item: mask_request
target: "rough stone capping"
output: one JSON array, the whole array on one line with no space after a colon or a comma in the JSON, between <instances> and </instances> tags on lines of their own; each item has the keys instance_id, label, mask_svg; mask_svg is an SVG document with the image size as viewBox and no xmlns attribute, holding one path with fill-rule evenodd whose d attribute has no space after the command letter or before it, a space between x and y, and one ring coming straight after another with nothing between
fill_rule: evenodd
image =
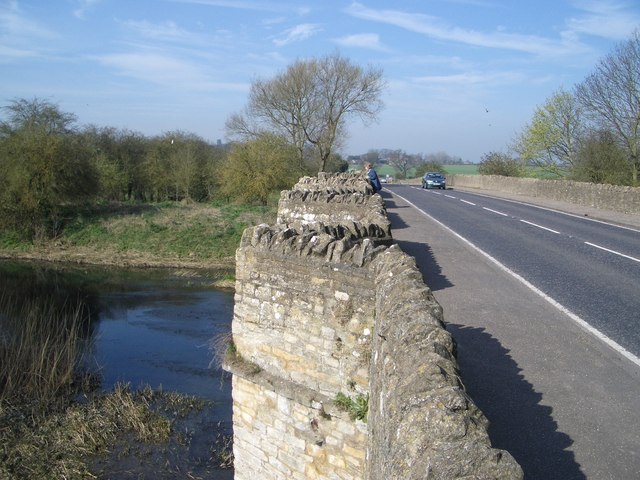
<instances>
[{"instance_id":1,"label":"rough stone capping","mask_svg":"<svg viewBox=\"0 0 640 480\"><path fill-rule=\"evenodd\" d=\"M255 248L277 256L311 256L330 265L345 264L369 270L375 292L375 310L369 380L369 407L366 470L361 477L368 480L411 479L483 479L522 480L523 471L508 452L492 448L487 430L488 421L465 392L457 367L455 344L445 327L442 310L412 259L396 245L389 247L377 244L374 239L351 236L340 236L340 229L336 227L334 235L326 231L298 230L281 224L274 227L263 225L247 229L242 236L240 248ZM321 191L331 195L331 185L343 195L351 195L360 181L352 175L321 175L318 179L304 178L297 185L312 186L307 191ZM258 377L254 380L281 390L288 386L275 378ZM314 405L318 398L313 392L306 392L304 402Z\"/></svg>"},{"instance_id":2,"label":"rough stone capping","mask_svg":"<svg viewBox=\"0 0 640 480\"><path fill-rule=\"evenodd\" d=\"M455 343L444 327L442 310L423 280L413 258L404 253L396 244L377 257L372 264L376 277L376 311L370 379L368 466L368 480L406 479L523 479L523 471L508 452L492 448L487 431L488 421L467 395L460 379L455 356Z\"/></svg>"},{"instance_id":3,"label":"rough stone capping","mask_svg":"<svg viewBox=\"0 0 640 480\"><path fill-rule=\"evenodd\" d=\"M333 174L321 172L315 177L302 177L291 190L323 191L326 192L343 194L352 193L373 194L373 189L363 173L355 172L349 172Z\"/></svg>"},{"instance_id":4,"label":"rough stone capping","mask_svg":"<svg viewBox=\"0 0 640 480\"><path fill-rule=\"evenodd\" d=\"M362 173L342 173L333 175L321 174L317 177L303 177L291 190L281 192L278 211L277 223L291 227L297 230L313 230L328 233L337 237L372 238L379 244L391 245L392 241L391 229L383 199L378 195L374 195L369 182Z\"/></svg>"},{"instance_id":5,"label":"rough stone capping","mask_svg":"<svg viewBox=\"0 0 640 480\"><path fill-rule=\"evenodd\" d=\"M370 261L372 257L384 250L385 246L378 246L369 238L360 239L335 237L327 233L313 231L302 233L290 228L274 227L263 224L244 231L241 241L240 248L251 246L255 248L260 248L281 255L310 256L321 257L328 263L350 264L361 267Z\"/></svg>"}]
</instances>

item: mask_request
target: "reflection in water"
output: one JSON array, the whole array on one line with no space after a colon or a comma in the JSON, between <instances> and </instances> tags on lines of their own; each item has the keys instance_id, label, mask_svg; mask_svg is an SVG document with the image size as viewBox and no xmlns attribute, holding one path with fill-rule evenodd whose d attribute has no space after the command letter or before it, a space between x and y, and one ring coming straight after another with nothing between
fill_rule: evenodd
<instances>
[{"instance_id":1,"label":"reflection in water","mask_svg":"<svg viewBox=\"0 0 640 480\"><path fill-rule=\"evenodd\" d=\"M131 270L43 265L0 260L0 291L7 297L33 302L45 297L61 310L81 308L88 313L82 340L89 355L85 355L99 371L102 389L110 391L117 382L131 383L132 389L147 384L154 388L195 395L215 402L213 407L198 419L200 429L211 435L231 435L231 393L230 378L212 362L211 339L230 332L233 307L233 293L212 289L211 284L222 272L185 276L166 270ZM203 437L201 443L194 436L193 449L201 447L211 440ZM0 311L0 322L5 314Z\"/></svg>"}]
</instances>

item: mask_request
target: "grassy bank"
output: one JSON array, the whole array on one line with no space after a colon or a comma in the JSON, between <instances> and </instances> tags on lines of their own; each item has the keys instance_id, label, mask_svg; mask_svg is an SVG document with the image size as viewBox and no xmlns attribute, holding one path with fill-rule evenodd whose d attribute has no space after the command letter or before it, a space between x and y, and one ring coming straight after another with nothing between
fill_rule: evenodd
<instances>
[{"instance_id":1,"label":"grassy bank","mask_svg":"<svg viewBox=\"0 0 640 480\"><path fill-rule=\"evenodd\" d=\"M236 250L243 231L247 226L275 222L276 206L263 207L229 204L187 204L167 202L159 204L113 204L89 207L66 214L56 238L36 243L22 241L12 232L0 232L0 257L140 267L155 266L201 268L231 268Z\"/></svg>"}]
</instances>

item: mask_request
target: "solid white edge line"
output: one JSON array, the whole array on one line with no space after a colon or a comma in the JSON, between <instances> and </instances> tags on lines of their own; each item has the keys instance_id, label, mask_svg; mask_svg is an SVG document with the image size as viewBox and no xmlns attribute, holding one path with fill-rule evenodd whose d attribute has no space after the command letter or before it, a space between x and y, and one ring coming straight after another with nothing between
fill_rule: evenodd
<instances>
[{"instance_id":1,"label":"solid white edge line","mask_svg":"<svg viewBox=\"0 0 640 480\"><path fill-rule=\"evenodd\" d=\"M595 248L600 249L619 256L638 262L640 262L640 259L613 250L588 242L585 241L584 243Z\"/></svg>"},{"instance_id":2,"label":"solid white edge line","mask_svg":"<svg viewBox=\"0 0 640 480\"><path fill-rule=\"evenodd\" d=\"M539 228L556 234L560 234L560 232L554 230L540 225L538 224L521 219L520 218L520 222Z\"/></svg>"},{"instance_id":3,"label":"solid white edge line","mask_svg":"<svg viewBox=\"0 0 640 480\"><path fill-rule=\"evenodd\" d=\"M579 326L606 344L618 353L623 356L636 365L640 367L640 358L635 355L595 328L558 302L543 292L521 276L504 265L496 259L478 247L470 241L436 219L399 194L393 193L425 216L436 223L455 236L489 260L502 270L520 282L560 311L565 314Z\"/></svg>"}]
</instances>

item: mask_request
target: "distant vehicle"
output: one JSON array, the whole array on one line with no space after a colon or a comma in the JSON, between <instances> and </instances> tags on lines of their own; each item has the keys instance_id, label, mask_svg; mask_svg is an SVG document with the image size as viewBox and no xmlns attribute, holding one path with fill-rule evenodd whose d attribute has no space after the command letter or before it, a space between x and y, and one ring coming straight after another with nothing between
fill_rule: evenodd
<instances>
[{"instance_id":1,"label":"distant vehicle","mask_svg":"<svg viewBox=\"0 0 640 480\"><path fill-rule=\"evenodd\" d=\"M393 177L387 175L384 177L380 177L380 182L383 183L392 183L393 181Z\"/></svg>"},{"instance_id":2,"label":"distant vehicle","mask_svg":"<svg viewBox=\"0 0 640 480\"><path fill-rule=\"evenodd\" d=\"M437 172L427 172L422 179L422 188L428 189L433 188L446 189L446 178L441 174Z\"/></svg>"}]
</instances>

